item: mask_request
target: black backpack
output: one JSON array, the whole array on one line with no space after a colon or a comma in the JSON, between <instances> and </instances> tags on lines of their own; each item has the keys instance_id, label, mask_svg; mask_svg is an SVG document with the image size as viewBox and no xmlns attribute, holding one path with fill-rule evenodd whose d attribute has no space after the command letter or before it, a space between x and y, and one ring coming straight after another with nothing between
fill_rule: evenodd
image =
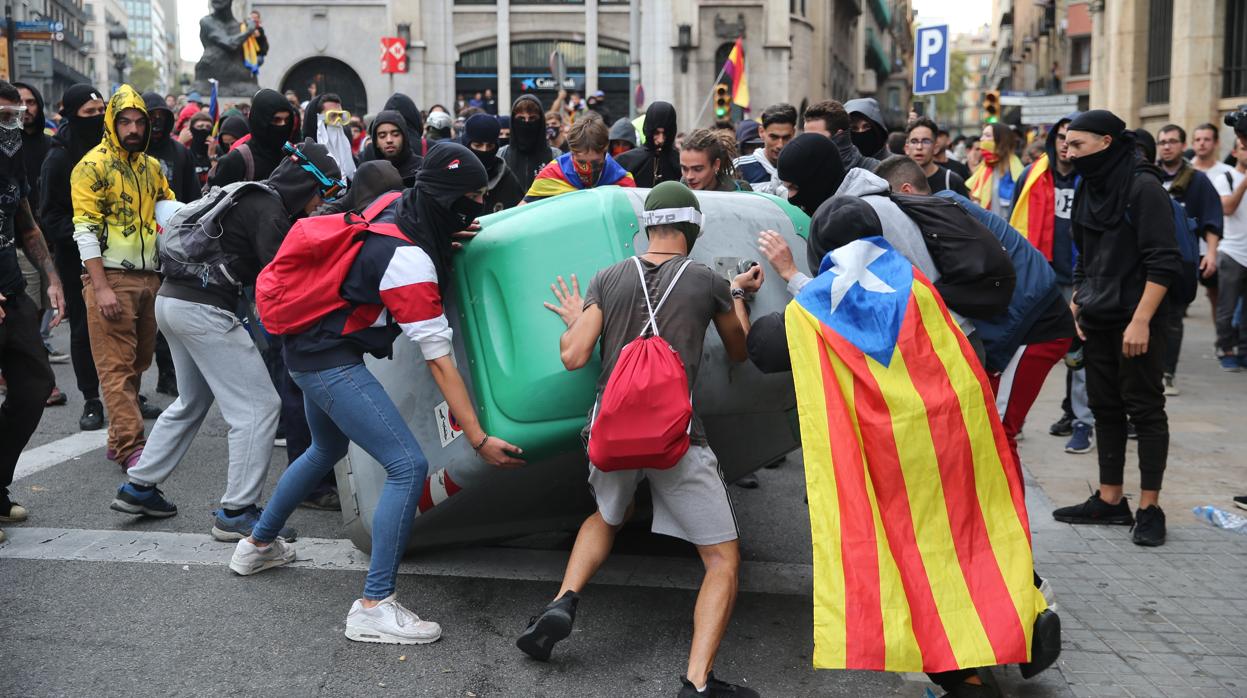
<instances>
[{"instance_id":1,"label":"black backpack","mask_svg":"<svg viewBox=\"0 0 1247 698\"><path fill-rule=\"evenodd\" d=\"M994 318L1008 309L1016 283L1016 272L1007 252L990 230L951 201L933 196L912 195L892 193L890 197L918 227L940 276L934 285L950 309L968 318L987 319Z\"/></svg>"}]
</instances>

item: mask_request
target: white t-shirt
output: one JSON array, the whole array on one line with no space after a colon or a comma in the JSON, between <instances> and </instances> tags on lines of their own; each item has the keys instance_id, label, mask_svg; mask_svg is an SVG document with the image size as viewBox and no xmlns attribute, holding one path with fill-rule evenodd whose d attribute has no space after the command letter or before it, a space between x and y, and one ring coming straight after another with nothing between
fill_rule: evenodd
<instances>
[{"instance_id":1,"label":"white t-shirt","mask_svg":"<svg viewBox=\"0 0 1247 698\"><path fill-rule=\"evenodd\" d=\"M1247 197L1244 198L1233 214L1224 216L1223 237L1218 246L1219 253L1227 254L1240 265L1247 266ZM1211 169L1206 173L1211 179L1218 194L1222 196L1229 196L1244 178L1244 174L1221 163L1217 163L1228 171L1229 178L1215 169Z\"/></svg>"}]
</instances>

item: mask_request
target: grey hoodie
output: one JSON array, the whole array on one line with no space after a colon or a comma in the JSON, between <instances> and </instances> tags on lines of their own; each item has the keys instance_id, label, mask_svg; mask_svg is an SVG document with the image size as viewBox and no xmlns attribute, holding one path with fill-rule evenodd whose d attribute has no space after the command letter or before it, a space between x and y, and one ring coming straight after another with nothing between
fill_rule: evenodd
<instances>
[{"instance_id":1,"label":"grey hoodie","mask_svg":"<svg viewBox=\"0 0 1247 698\"><path fill-rule=\"evenodd\" d=\"M851 115L858 112L875 124L883 139L883 145L878 152L863 154L881 161L892 155L888 149L886 143L888 135L888 130L877 101L873 98L860 98L847 101L844 105L845 111Z\"/></svg>"}]
</instances>

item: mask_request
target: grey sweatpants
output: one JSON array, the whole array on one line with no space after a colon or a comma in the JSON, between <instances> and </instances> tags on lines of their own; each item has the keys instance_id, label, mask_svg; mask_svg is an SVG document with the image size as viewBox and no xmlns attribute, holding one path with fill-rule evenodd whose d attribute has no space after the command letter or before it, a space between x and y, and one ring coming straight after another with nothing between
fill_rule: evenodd
<instances>
[{"instance_id":1,"label":"grey sweatpants","mask_svg":"<svg viewBox=\"0 0 1247 698\"><path fill-rule=\"evenodd\" d=\"M140 485L156 485L166 480L183 458L215 399L219 402L221 413L228 425L229 466L222 506L236 510L258 502L267 475L281 404L263 360L246 330L232 313L213 306L158 296L155 303L156 321L168 341L176 369L179 397L156 421L137 465L128 471L129 480Z\"/></svg>"}]
</instances>

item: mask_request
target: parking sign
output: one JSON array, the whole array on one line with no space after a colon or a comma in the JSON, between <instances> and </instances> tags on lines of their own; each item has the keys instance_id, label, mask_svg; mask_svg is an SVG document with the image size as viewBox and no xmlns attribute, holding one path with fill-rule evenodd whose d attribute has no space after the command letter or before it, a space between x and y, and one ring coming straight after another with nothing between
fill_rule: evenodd
<instances>
[{"instance_id":1,"label":"parking sign","mask_svg":"<svg viewBox=\"0 0 1247 698\"><path fill-rule=\"evenodd\" d=\"M949 60L948 25L921 26L916 32L913 89L913 95L923 95L943 93L949 89Z\"/></svg>"}]
</instances>

